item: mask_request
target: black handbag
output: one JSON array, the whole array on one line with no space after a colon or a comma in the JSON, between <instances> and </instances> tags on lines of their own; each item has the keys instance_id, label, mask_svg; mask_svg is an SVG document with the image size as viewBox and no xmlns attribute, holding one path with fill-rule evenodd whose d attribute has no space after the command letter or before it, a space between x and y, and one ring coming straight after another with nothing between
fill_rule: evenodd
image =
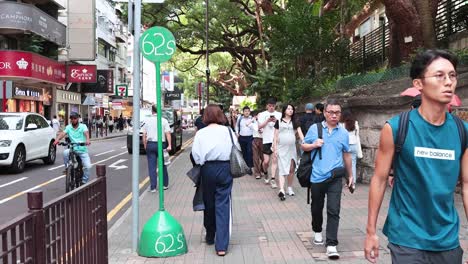
<instances>
[{"instance_id":1,"label":"black handbag","mask_svg":"<svg viewBox=\"0 0 468 264\"><path fill-rule=\"evenodd\" d=\"M246 163L243 157L242 152L238 149L233 140L231 129L230 127L226 127L229 131L230 136L232 144L231 152L230 157L230 171L233 178L238 178L243 176L246 174L252 174L251 170Z\"/></svg>"},{"instance_id":2,"label":"black handbag","mask_svg":"<svg viewBox=\"0 0 468 264\"><path fill-rule=\"evenodd\" d=\"M308 188L310 187L310 179L312 171L313 163L314 160L317 153L319 153L321 159L321 148L317 148L311 160L311 155L312 151L304 151L301 156L298 167L296 171L296 176L301 186L301 187ZM322 139L322 132L323 128L321 123L317 123L318 134L318 138Z\"/></svg>"}]
</instances>

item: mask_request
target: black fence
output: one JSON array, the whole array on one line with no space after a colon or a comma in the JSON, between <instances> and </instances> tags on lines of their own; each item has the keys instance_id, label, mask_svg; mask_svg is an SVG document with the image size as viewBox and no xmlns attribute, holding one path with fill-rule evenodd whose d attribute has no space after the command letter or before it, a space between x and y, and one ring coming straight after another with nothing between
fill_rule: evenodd
<instances>
[{"instance_id":1,"label":"black fence","mask_svg":"<svg viewBox=\"0 0 468 264\"><path fill-rule=\"evenodd\" d=\"M105 165L97 165L97 179L44 205L41 191L35 191L27 193L29 212L0 227L0 263L5 264L32 263L37 264L67 263L86 264L103 264L108 263L107 234L106 175Z\"/></svg>"},{"instance_id":2,"label":"black fence","mask_svg":"<svg viewBox=\"0 0 468 264\"><path fill-rule=\"evenodd\" d=\"M350 72L362 72L378 68L384 65L388 57L389 51L389 44L390 34L388 24L385 24L365 35L360 40L356 41L350 45ZM448 41L450 36L468 29L468 1L464 0L442 0L439 4L435 23L436 37L440 47L447 48Z\"/></svg>"}]
</instances>

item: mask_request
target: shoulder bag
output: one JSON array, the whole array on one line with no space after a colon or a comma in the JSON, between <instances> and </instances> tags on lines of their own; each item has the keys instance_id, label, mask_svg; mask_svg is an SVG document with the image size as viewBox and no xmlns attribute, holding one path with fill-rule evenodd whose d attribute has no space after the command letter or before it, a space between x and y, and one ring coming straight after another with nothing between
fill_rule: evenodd
<instances>
[{"instance_id":1,"label":"shoulder bag","mask_svg":"<svg viewBox=\"0 0 468 264\"><path fill-rule=\"evenodd\" d=\"M233 140L231 129L227 127L231 139L232 145L230 157L230 171L233 178L238 178L251 173L251 170L247 165L244 159L243 160L242 152L238 149Z\"/></svg>"}]
</instances>

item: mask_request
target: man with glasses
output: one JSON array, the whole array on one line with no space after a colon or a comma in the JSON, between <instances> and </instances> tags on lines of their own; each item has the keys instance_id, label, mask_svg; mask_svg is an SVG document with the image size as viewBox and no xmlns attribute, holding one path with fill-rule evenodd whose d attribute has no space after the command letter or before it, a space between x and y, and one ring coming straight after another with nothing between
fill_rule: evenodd
<instances>
[{"instance_id":1,"label":"man with glasses","mask_svg":"<svg viewBox=\"0 0 468 264\"><path fill-rule=\"evenodd\" d=\"M400 117L394 117L385 124L381 132L379 148L376 155L375 171L370 184L369 197L367 231L365 243L365 258L375 264L379 255L379 245L377 233L377 219L384 195L388 176L393 162L394 182L386 221L383 230L389 241L388 247L391 251L392 263L462 263L463 250L459 246L459 219L454 203L454 194L458 179L462 180L462 195L466 218L468 218L468 162L467 145L463 146L455 118L447 112L447 105L454 95L457 83L457 58L452 54L443 50L427 50L417 55L411 65L410 73L414 87L421 91L422 102L420 107L410 111L407 135L399 155L395 157L395 145ZM468 124L463 122L464 134L468 137Z\"/></svg>"},{"instance_id":2,"label":"man with glasses","mask_svg":"<svg viewBox=\"0 0 468 264\"><path fill-rule=\"evenodd\" d=\"M67 125L65 129L59 135L55 140L54 145L57 145L61 139L63 139L67 134L71 143L86 143L86 145L90 145L90 141L88 129L86 125L79 122L79 114L73 111L70 115L71 124ZM73 149L81 159L83 168L83 174L82 183L84 184L88 182L90 174L90 170L92 166L87 147L85 146L77 146ZM66 167L68 163L69 153L70 149L65 149L63 153L64 163Z\"/></svg>"},{"instance_id":3,"label":"man with glasses","mask_svg":"<svg viewBox=\"0 0 468 264\"><path fill-rule=\"evenodd\" d=\"M312 200L311 202L312 228L314 232L314 238L313 243L316 245L323 245L324 243L322 235L323 211L325 196L327 196L327 207L326 244L326 254L331 259L339 259L339 254L337 250L338 240L338 230L340 215L342 183L344 177L348 176L348 188L353 184L352 165L352 159L350 151L348 131L339 124L341 113L341 105L335 100L329 100L325 106L325 121L311 126L308 131L301 146L302 150L307 151L313 151L311 156L314 157L315 152L319 151L314 158L312 172L310 179ZM322 129L322 139L318 135L318 129Z\"/></svg>"}]
</instances>

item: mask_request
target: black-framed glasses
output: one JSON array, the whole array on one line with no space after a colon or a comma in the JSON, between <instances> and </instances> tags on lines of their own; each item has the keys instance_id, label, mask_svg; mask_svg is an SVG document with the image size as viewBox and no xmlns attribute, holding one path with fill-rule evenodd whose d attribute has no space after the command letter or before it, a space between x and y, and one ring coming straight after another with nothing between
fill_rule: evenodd
<instances>
[{"instance_id":1,"label":"black-framed glasses","mask_svg":"<svg viewBox=\"0 0 468 264\"><path fill-rule=\"evenodd\" d=\"M434 75L430 76L425 76L421 77L421 79L430 78L436 78L437 81L441 82L446 80L447 76L452 81L456 81L457 79L457 73L455 72L452 72L448 73L438 73Z\"/></svg>"},{"instance_id":2,"label":"black-framed glasses","mask_svg":"<svg viewBox=\"0 0 468 264\"><path fill-rule=\"evenodd\" d=\"M341 111L326 111L328 114L332 116L335 115L337 116L341 114Z\"/></svg>"}]
</instances>

